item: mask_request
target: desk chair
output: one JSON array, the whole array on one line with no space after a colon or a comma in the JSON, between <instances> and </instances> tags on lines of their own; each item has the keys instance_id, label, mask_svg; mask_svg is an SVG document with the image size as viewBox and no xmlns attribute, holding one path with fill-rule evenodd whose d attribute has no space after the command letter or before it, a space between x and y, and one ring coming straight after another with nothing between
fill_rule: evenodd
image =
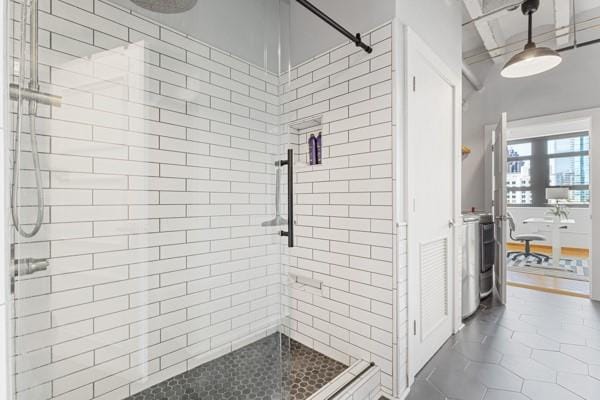
<instances>
[{"instance_id":1,"label":"desk chair","mask_svg":"<svg viewBox=\"0 0 600 400\"><path fill-rule=\"evenodd\" d=\"M524 242L525 246L525 251L507 252L507 257L514 261L523 256L526 261L530 257L535 259L538 264L544 261L548 261L550 257L543 254L531 252L531 241L546 241L547 239L544 235L531 233L523 234L516 234L516 225L513 217L511 213L507 210L507 218L509 223L510 237L513 241Z\"/></svg>"}]
</instances>

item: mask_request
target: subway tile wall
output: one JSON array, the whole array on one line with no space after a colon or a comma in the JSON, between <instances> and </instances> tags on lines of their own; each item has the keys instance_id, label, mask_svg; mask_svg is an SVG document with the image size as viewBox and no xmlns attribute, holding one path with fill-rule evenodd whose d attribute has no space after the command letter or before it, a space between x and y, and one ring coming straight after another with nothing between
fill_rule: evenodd
<instances>
[{"instance_id":1,"label":"subway tile wall","mask_svg":"<svg viewBox=\"0 0 600 400\"><path fill-rule=\"evenodd\" d=\"M261 228L260 223L274 216L274 162L280 148L279 121L279 78L228 54L101 0L40 0L39 24L41 90L63 96L62 108L40 107L36 122L45 195L45 219L40 233L31 240L16 238L16 256L50 258L50 271L20 279L16 287L14 342L17 398L22 400L53 399L120 399L260 338L277 328L281 314L281 274L280 239L273 228ZM27 133L23 141L24 148L20 215L25 224L35 219L32 161ZM11 25L13 52L18 49L19 24L14 18ZM19 2L14 3L13 16L20 16ZM24 132L30 132L28 119L24 119Z\"/></svg>"},{"instance_id":2,"label":"subway tile wall","mask_svg":"<svg viewBox=\"0 0 600 400\"><path fill-rule=\"evenodd\" d=\"M296 67L279 78L230 55L103 1L41 0L40 51L42 89L64 96L62 108L41 107L37 120L46 201L44 229L35 239L18 243L18 254L51 258L51 272L20 281L16 288L16 386L21 399L120 399L268 334L279 321L281 304L288 304L292 337L340 361L373 360L381 369L381 385L391 395L394 348L405 349L406 331L405 229L393 227L392 27L389 23L363 36L375 49L370 56L350 45L341 46ZM273 161L290 140L298 155L296 182L297 246L284 259L289 273L322 281L323 289L318 293L292 285L287 288L288 298L280 299L281 242L272 229L260 228L261 221L272 218L274 199ZM287 124L322 115L323 166L305 167L307 130L279 139ZM22 219L30 223L34 220L31 157L24 157ZM398 376L405 376L406 351L398 351ZM14 48L18 48L18 24L13 22ZM394 301L397 305L398 329L394 329Z\"/></svg>"},{"instance_id":3,"label":"subway tile wall","mask_svg":"<svg viewBox=\"0 0 600 400\"><path fill-rule=\"evenodd\" d=\"M287 260L289 274L313 279L322 283L321 291L294 284L288 288L290 312L289 327L293 338L346 364L358 359L373 361L381 368L381 384L387 394L392 394L395 339L394 297L399 296L397 317L406 316L405 283L405 228L395 229L393 217L394 176L393 172L392 69L392 25L386 24L362 36L374 50L370 55L350 44L335 48L296 67L282 77L282 123L293 126L302 121L321 118L321 126L301 130L289 135L298 155L296 194L297 246L289 250ZM307 136L321 131L323 165L307 166ZM405 376L405 350L399 363L399 376ZM406 345L406 334L401 334L401 345ZM407 328L404 321L400 326L400 333ZM404 265L395 272L395 264ZM397 236L400 240L398 249L395 244Z\"/></svg>"}]
</instances>

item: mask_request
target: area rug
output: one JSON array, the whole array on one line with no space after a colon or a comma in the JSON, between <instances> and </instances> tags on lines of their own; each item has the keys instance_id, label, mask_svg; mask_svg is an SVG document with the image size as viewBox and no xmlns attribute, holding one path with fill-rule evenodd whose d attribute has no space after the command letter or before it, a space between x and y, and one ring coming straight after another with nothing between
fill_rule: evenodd
<instances>
[{"instance_id":1,"label":"area rug","mask_svg":"<svg viewBox=\"0 0 600 400\"><path fill-rule=\"evenodd\" d=\"M552 258L548 261L543 261L538 264L535 259L530 258L526 260L521 257L515 261L508 258L507 263L508 271L534 274L583 281L590 281L590 271L589 264L587 259L561 259L558 267L552 265Z\"/></svg>"}]
</instances>

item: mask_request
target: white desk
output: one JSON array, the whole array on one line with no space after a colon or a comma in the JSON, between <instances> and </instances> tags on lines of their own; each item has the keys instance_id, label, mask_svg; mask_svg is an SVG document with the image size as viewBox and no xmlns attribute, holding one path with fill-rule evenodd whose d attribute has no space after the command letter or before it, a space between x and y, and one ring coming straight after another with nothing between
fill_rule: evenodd
<instances>
[{"instance_id":1,"label":"white desk","mask_svg":"<svg viewBox=\"0 0 600 400\"><path fill-rule=\"evenodd\" d=\"M560 255L561 251L560 234L560 229L569 225L576 224L574 219L559 219L555 217L548 217L546 218L528 218L523 221L524 224L532 224L543 225L551 229L552 257L552 264L557 267L560 266Z\"/></svg>"}]
</instances>

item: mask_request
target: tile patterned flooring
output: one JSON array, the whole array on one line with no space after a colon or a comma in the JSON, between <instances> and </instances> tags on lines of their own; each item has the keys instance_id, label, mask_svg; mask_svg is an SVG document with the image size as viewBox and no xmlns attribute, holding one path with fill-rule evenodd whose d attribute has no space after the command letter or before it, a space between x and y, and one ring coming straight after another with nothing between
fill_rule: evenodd
<instances>
[{"instance_id":1,"label":"tile patterned flooring","mask_svg":"<svg viewBox=\"0 0 600 400\"><path fill-rule=\"evenodd\" d=\"M448 340L418 375L407 400L600 400L600 303L584 299L509 286L507 306L502 306L489 299L485 301L481 308L458 334Z\"/></svg>"},{"instance_id":2,"label":"tile patterned flooring","mask_svg":"<svg viewBox=\"0 0 600 400\"><path fill-rule=\"evenodd\" d=\"M274 334L160 383L130 397L129 400L247 400L255 399L266 400L279 399L304 400L338 375L348 367L293 340L289 341L284 335L281 341L279 334ZM282 397L282 391L291 395ZM290 344L291 346L291 365L289 355Z\"/></svg>"}]
</instances>

